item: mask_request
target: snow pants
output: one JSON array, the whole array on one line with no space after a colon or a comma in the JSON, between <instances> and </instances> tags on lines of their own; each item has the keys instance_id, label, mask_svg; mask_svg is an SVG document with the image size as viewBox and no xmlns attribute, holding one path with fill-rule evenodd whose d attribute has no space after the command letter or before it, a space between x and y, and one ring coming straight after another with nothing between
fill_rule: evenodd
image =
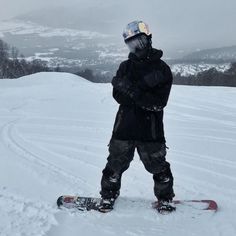
<instances>
[{"instance_id":1,"label":"snow pants","mask_svg":"<svg viewBox=\"0 0 236 236\"><path fill-rule=\"evenodd\" d=\"M174 196L173 185L173 177L171 172L170 165L166 160L166 147L165 143L151 142L143 142L128 140L118 140L112 138L109 145L109 155L107 159L107 163L103 171L101 182L101 189L100 193L103 198L115 198L119 196L121 184L122 173L128 169L131 161L133 160L135 149L136 148L142 162L143 162L145 169L153 175L154 185L154 193L158 200L172 200Z\"/></svg>"}]
</instances>

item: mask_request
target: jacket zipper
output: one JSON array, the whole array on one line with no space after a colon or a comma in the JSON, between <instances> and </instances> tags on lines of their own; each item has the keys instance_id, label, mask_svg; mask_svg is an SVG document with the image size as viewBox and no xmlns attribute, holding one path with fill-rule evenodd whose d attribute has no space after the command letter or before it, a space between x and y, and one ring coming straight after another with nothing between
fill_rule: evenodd
<instances>
[{"instance_id":1,"label":"jacket zipper","mask_svg":"<svg viewBox=\"0 0 236 236\"><path fill-rule=\"evenodd\" d=\"M151 132L153 139L156 139L157 135L156 137L156 122L155 115L153 114L151 114Z\"/></svg>"},{"instance_id":2,"label":"jacket zipper","mask_svg":"<svg viewBox=\"0 0 236 236\"><path fill-rule=\"evenodd\" d=\"M121 109L118 115L118 118L116 124L114 128L114 132L116 132L121 122L122 115L123 111Z\"/></svg>"}]
</instances>

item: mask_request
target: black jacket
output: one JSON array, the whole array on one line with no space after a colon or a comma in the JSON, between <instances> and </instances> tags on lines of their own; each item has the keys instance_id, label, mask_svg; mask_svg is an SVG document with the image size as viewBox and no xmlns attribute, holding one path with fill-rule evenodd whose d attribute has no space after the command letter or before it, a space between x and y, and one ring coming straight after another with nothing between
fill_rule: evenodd
<instances>
[{"instance_id":1,"label":"black jacket","mask_svg":"<svg viewBox=\"0 0 236 236\"><path fill-rule=\"evenodd\" d=\"M162 50L152 49L148 58L144 60L140 60L132 53L129 54L129 59L121 63L116 75L112 80L113 90L113 97L120 105L116 118L113 130L113 133L112 137L117 139L124 140L151 141L155 141L165 143L163 123L163 109L167 104L173 80L171 71L168 65L160 59L163 55Z\"/></svg>"}]
</instances>

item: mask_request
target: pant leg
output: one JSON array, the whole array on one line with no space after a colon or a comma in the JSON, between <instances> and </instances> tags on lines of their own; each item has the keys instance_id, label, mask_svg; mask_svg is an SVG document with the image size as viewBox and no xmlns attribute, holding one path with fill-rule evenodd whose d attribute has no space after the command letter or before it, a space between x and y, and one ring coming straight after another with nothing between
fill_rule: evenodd
<instances>
[{"instance_id":1,"label":"pant leg","mask_svg":"<svg viewBox=\"0 0 236 236\"><path fill-rule=\"evenodd\" d=\"M158 200L172 200L175 195L174 196L173 185L173 177L171 172L170 165L166 160L166 146L164 143L152 142L144 142L140 143L140 141L137 146L137 149L141 159L147 171L153 174L154 184L154 193Z\"/></svg>"},{"instance_id":2,"label":"pant leg","mask_svg":"<svg viewBox=\"0 0 236 236\"><path fill-rule=\"evenodd\" d=\"M135 144L134 141L124 140L111 139L109 146L109 155L107 159L107 163L103 171L103 173L101 181L101 189L100 193L103 199L104 198L115 198L119 195L119 191L121 186L121 181L122 173L126 170L127 170L129 166L131 161L133 160L135 148Z\"/></svg>"}]
</instances>

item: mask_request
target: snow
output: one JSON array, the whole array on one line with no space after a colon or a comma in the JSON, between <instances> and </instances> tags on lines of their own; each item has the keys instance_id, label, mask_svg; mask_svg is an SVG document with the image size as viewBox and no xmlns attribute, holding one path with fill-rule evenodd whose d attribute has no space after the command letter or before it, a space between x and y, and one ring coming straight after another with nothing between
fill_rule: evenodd
<instances>
[{"instance_id":1,"label":"snow","mask_svg":"<svg viewBox=\"0 0 236 236\"><path fill-rule=\"evenodd\" d=\"M185 76L196 75L200 72L202 72L211 69L211 68L215 68L217 71L224 72L230 68L230 63L214 64L203 63L189 64L182 63L178 64L173 64L171 67L171 69L174 74L178 74L178 72L181 76Z\"/></svg>"},{"instance_id":2,"label":"snow","mask_svg":"<svg viewBox=\"0 0 236 236\"><path fill-rule=\"evenodd\" d=\"M63 73L48 72L31 75L15 80L0 80L0 218L0 236L38 236L45 235L50 236L81 235L85 236L100 235L116 235L135 236L139 235L192 236L234 236L236 232L236 225L234 217L236 209L236 162L235 158L236 148L235 142L236 138L236 95L235 88L173 86L172 91L165 115L165 125L167 144L170 148L167 157L171 164L175 180L176 199L215 199L219 206L218 212L214 213L186 207L179 207L175 213L168 215L160 215L151 208L151 203L154 199L153 192L153 183L151 175L145 171L143 166L136 154L130 168L123 176L121 193L114 210L108 214L103 214L96 212L61 211L56 208L56 198L63 194L77 194L85 196L99 196L101 172L105 164L108 153L107 146L110 138L114 120L118 106L111 96L111 84L94 84L74 75Z\"/></svg>"},{"instance_id":3,"label":"snow","mask_svg":"<svg viewBox=\"0 0 236 236\"><path fill-rule=\"evenodd\" d=\"M15 20L6 20L0 22L0 37L4 37L5 33L10 33L14 35L23 35L38 34L38 36L45 37L81 37L86 39L101 38L106 38L111 36L104 34L103 34L96 32L89 31L79 30L64 28L55 28L43 26L29 21Z\"/></svg>"}]
</instances>

